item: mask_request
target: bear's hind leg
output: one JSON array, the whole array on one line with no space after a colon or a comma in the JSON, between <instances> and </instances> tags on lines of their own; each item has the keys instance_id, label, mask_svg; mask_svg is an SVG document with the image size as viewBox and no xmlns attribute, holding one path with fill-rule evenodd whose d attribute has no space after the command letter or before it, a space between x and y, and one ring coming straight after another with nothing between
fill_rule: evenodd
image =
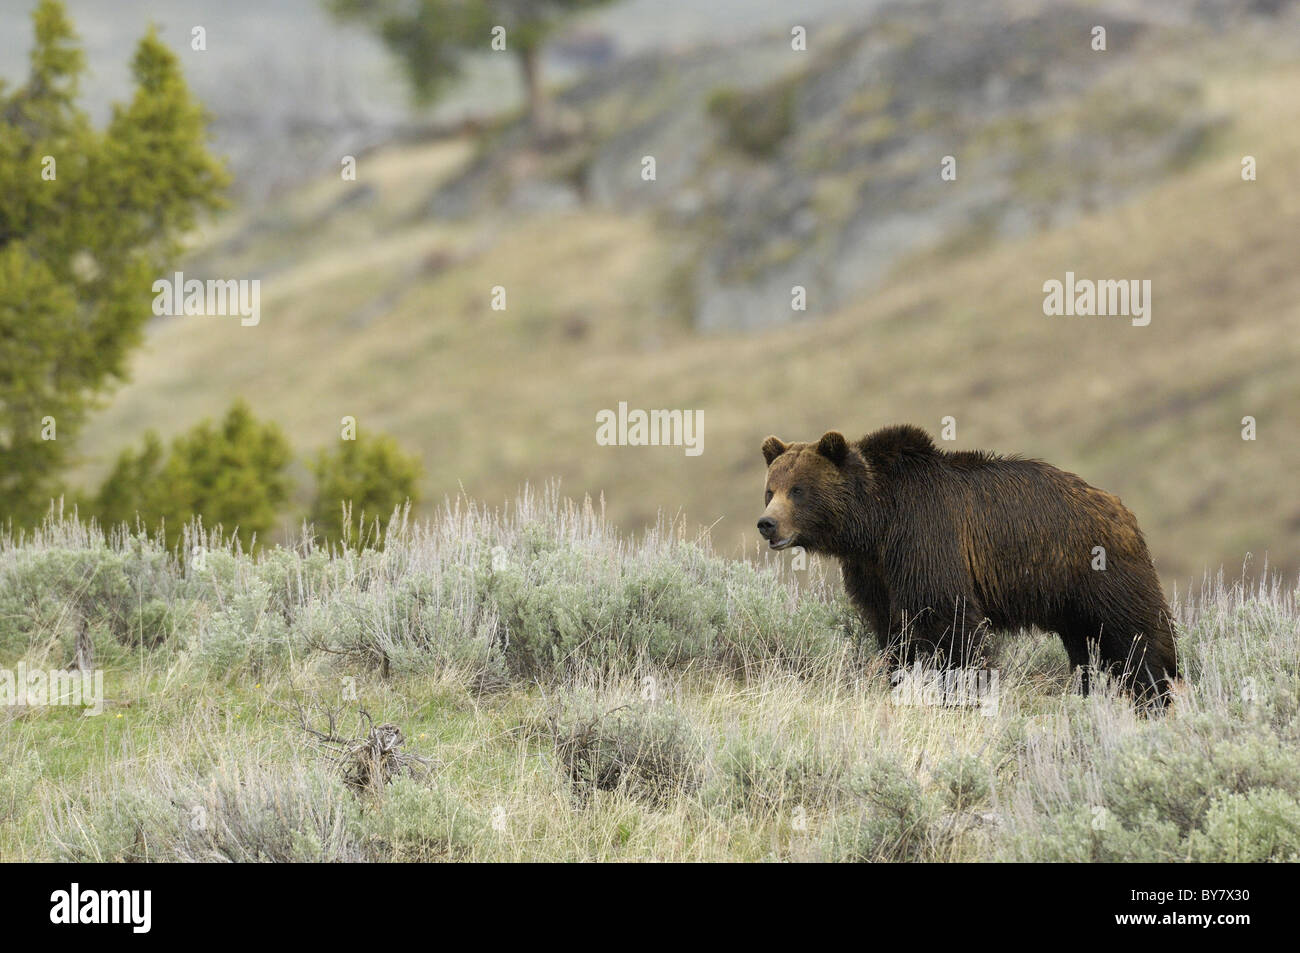
<instances>
[{"instance_id":1,"label":"bear's hind leg","mask_svg":"<svg viewBox=\"0 0 1300 953\"><path fill-rule=\"evenodd\" d=\"M1140 706L1164 707L1168 701L1170 686L1168 669L1173 667L1159 640L1154 643L1144 635L1136 634L1145 630L1142 625L1126 620L1113 621L1094 621L1073 629L1073 638L1067 641L1067 652L1071 652L1071 663L1075 665L1075 657L1070 647L1070 641L1078 642L1080 632L1088 632L1082 640L1083 645L1096 644L1102 668L1121 680L1124 687ZM1088 654L1085 648L1083 656L1086 666Z\"/></svg>"},{"instance_id":2,"label":"bear's hind leg","mask_svg":"<svg viewBox=\"0 0 1300 953\"><path fill-rule=\"evenodd\" d=\"M1146 709L1162 709L1168 706L1171 696L1171 678L1174 674L1172 661L1162 655L1160 643L1154 643L1144 635L1139 635L1134 640L1129 651L1129 663L1127 683L1139 707Z\"/></svg>"},{"instance_id":3,"label":"bear's hind leg","mask_svg":"<svg viewBox=\"0 0 1300 953\"><path fill-rule=\"evenodd\" d=\"M1082 696L1087 697L1090 693L1090 654L1089 639L1080 626L1060 626L1059 632L1070 662L1071 674L1077 671L1080 675Z\"/></svg>"}]
</instances>

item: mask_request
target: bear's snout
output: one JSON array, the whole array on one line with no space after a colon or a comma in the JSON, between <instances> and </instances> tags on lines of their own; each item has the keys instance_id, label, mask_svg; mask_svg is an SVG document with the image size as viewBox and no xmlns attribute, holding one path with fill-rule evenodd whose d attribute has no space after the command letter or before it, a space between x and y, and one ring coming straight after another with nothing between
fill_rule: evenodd
<instances>
[{"instance_id":1,"label":"bear's snout","mask_svg":"<svg viewBox=\"0 0 1300 953\"><path fill-rule=\"evenodd\" d=\"M776 534L778 528L777 523L774 519L765 516L758 521L757 527L761 535L766 539L771 540Z\"/></svg>"}]
</instances>

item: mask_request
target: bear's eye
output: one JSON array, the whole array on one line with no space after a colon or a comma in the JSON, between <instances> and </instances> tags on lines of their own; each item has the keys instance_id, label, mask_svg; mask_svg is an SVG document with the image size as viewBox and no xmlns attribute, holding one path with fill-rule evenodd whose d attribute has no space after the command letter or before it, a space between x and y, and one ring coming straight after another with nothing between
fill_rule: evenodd
<instances>
[{"instance_id":1,"label":"bear's eye","mask_svg":"<svg viewBox=\"0 0 1300 953\"><path fill-rule=\"evenodd\" d=\"M770 489L765 492L765 504L770 504L771 500L773 496L773 493Z\"/></svg>"},{"instance_id":2,"label":"bear's eye","mask_svg":"<svg viewBox=\"0 0 1300 953\"><path fill-rule=\"evenodd\" d=\"M791 489L790 494L791 498L799 498L803 492L803 487L796 486Z\"/></svg>"}]
</instances>

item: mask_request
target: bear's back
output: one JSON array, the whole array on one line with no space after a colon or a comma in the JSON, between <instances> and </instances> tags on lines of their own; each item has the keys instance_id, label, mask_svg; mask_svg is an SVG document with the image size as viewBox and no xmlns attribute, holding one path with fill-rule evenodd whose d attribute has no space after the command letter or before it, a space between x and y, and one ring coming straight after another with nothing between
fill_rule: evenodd
<instances>
[{"instance_id":1,"label":"bear's back","mask_svg":"<svg viewBox=\"0 0 1300 953\"><path fill-rule=\"evenodd\" d=\"M1080 583L1089 571L1094 547L1101 546L1114 555L1147 561L1149 557L1135 518L1119 498L1041 460L981 451L943 451L919 428L904 424L875 432L859 442L859 450L876 472L892 514L886 519L919 546L951 545L958 548L970 573L993 588L1004 588L1014 577L1031 584L1037 566L1052 565L1055 584L1065 577Z\"/></svg>"}]
</instances>

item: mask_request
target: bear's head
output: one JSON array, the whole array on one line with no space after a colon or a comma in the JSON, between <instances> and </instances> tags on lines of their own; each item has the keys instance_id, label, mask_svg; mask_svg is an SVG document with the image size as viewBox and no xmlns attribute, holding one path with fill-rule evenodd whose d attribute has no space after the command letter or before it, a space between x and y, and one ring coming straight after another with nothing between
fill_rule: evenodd
<instances>
[{"instance_id":1,"label":"bear's head","mask_svg":"<svg viewBox=\"0 0 1300 953\"><path fill-rule=\"evenodd\" d=\"M765 498L766 508L757 525L760 533L775 551L798 545L811 552L837 553L842 551L857 522L860 494L867 471L862 457L850 447L841 433L826 432L816 443L785 443L773 435L762 443L762 452L768 465Z\"/></svg>"}]
</instances>

